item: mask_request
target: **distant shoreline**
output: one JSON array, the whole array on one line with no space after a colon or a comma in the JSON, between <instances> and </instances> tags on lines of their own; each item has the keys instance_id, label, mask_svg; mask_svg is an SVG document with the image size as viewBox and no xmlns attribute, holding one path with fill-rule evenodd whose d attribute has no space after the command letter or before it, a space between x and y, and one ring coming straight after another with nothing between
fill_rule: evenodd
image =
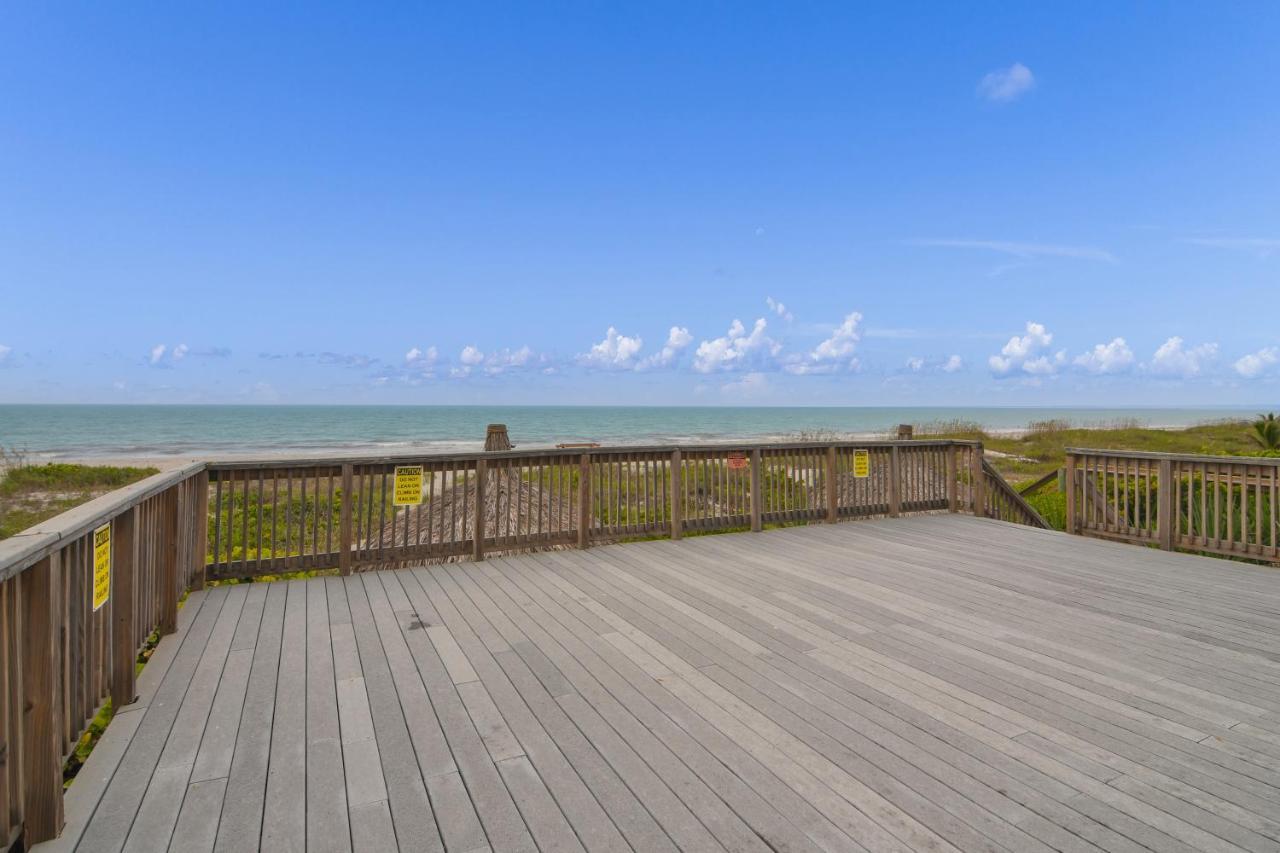
<instances>
[{"instance_id":1,"label":"distant shoreline","mask_svg":"<svg viewBox=\"0 0 1280 853\"><path fill-rule=\"evenodd\" d=\"M398 446L393 449L378 446L358 447L316 447L285 449L276 448L248 449L235 452L195 452L164 454L63 454L56 452L30 454L29 461L35 464L56 463L126 467L150 467L164 471L176 469L193 461L276 461L292 459L338 459L363 456L384 455L410 456L483 451L483 441L456 441L414 446ZM803 442L805 438L792 434L760 436L726 436L722 438L674 442L622 442L603 444L604 447L625 447L656 443L721 445L739 443L745 444ZM865 441L882 441L891 437L883 431L840 433L814 440ZM1019 438L1032 431L1027 427L1012 428L990 428L982 430L987 436L1011 439ZM1136 428L1163 431L1186 429L1188 425L1144 425ZM1071 428L1100 431L1115 428L1107 424L1073 424ZM555 444L517 443L517 449L539 450L553 448ZM929 438L926 434L916 438Z\"/></svg>"}]
</instances>

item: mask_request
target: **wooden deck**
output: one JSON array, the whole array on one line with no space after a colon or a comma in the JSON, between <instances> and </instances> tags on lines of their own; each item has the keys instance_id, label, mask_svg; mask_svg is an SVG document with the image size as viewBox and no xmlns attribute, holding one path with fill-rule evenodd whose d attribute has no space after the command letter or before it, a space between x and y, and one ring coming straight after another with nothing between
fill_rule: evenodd
<instances>
[{"instance_id":1,"label":"wooden deck","mask_svg":"<svg viewBox=\"0 0 1280 853\"><path fill-rule=\"evenodd\" d=\"M1270 569L1076 537L957 515L941 515L639 543L299 582L225 586L193 595L138 681L142 699L120 713L69 793L63 837L37 850L579 850L1280 851L1280 573Z\"/></svg>"}]
</instances>

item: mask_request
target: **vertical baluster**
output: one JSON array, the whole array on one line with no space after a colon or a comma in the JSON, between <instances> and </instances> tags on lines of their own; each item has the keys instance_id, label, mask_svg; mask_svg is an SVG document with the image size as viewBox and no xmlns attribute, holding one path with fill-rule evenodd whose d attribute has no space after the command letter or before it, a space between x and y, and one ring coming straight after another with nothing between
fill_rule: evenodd
<instances>
[{"instance_id":1,"label":"vertical baluster","mask_svg":"<svg viewBox=\"0 0 1280 853\"><path fill-rule=\"evenodd\" d=\"M476 479L474 517L472 523L473 536L472 541L472 555L474 560L479 561L484 560L486 532L487 477L487 460L481 458L476 461ZM495 520L495 535L498 526ZM497 481L495 476L495 487Z\"/></svg>"},{"instance_id":2,"label":"vertical baluster","mask_svg":"<svg viewBox=\"0 0 1280 853\"><path fill-rule=\"evenodd\" d=\"M278 558L278 526L280 513L279 496L279 469L272 469L271 516L271 561L273 571Z\"/></svg>"},{"instance_id":3,"label":"vertical baluster","mask_svg":"<svg viewBox=\"0 0 1280 853\"><path fill-rule=\"evenodd\" d=\"M1220 479L1225 479L1225 506L1226 548L1230 549L1234 536L1234 500L1233 479L1230 465L1219 463ZM1220 548L1223 542L1218 542Z\"/></svg>"},{"instance_id":4,"label":"vertical baluster","mask_svg":"<svg viewBox=\"0 0 1280 853\"><path fill-rule=\"evenodd\" d=\"M1280 526L1278 526L1278 498L1280 498L1280 466L1272 464L1269 468L1270 474L1270 519L1269 538L1272 558L1280 558Z\"/></svg>"},{"instance_id":5,"label":"vertical baluster","mask_svg":"<svg viewBox=\"0 0 1280 853\"><path fill-rule=\"evenodd\" d=\"M250 541L248 531L248 524L251 513L250 509L249 490L250 470L246 469L242 471L241 484L241 500L242 504L241 519L241 571L247 574L247 564L250 547Z\"/></svg>"},{"instance_id":6,"label":"vertical baluster","mask_svg":"<svg viewBox=\"0 0 1280 853\"><path fill-rule=\"evenodd\" d=\"M578 547L584 549L588 547L590 539L592 493L591 482L591 456L588 452L580 455L578 474L578 492L577 496L578 512Z\"/></svg>"},{"instance_id":7,"label":"vertical baluster","mask_svg":"<svg viewBox=\"0 0 1280 853\"><path fill-rule=\"evenodd\" d=\"M259 468L256 473L256 490L257 512L255 537L256 541L256 561L258 565L258 570L261 571L261 564L263 553L263 525L264 521L263 510L263 491L264 469Z\"/></svg>"},{"instance_id":8,"label":"vertical baluster","mask_svg":"<svg viewBox=\"0 0 1280 853\"><path fill-rule=\"evenodd\" d=\"M333 509L335 489L334 484L334 472L330 466L327 476L327 498L325 516L326 537L325 540L325 554L332 554L333 550Z\"/></svg>"},{"instance_id":9,"label":"vertical baluster","mask_svg":"<svg viewBox=\"0 0 1280 853\"><path fill-rule=\"evenodd\" d=\"M223 507L222 495L223 485L223 475L220 471L213 472L215 493L214 528L214 538L213 555L215 564L220 561L221 531L222 527Z\"/></svg>"}]
</instances>

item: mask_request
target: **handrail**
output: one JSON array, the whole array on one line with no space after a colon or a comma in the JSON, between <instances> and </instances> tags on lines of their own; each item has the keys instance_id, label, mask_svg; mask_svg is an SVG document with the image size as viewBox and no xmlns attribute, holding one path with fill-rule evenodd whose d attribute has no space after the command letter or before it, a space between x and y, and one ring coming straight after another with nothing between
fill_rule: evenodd
<instances>
[{"instance_id":1,"label":"handrail","mask_svg":"<svg viewBox=\"0 0 1280 853\"><path fill-rule=\"evenodd\" d=\"M988 485L992 487L988 492L988 515L999 519L1050 530L1051 525L1033 508L1019 492L1010 485L984 457L982 467ZM1007 504L1002 505L999 498L1004 498Z\"/></svg>"},{"instance_id":2,"label":"handrail","mask_svg":"<svg viewBox=\"0 0 1280 853\"><path fill-rule=\"evenodd\" d=\"M1069 448L1066 457L1066 517L1068 533L1158 546L1165 550L1184 550L1280 564L1280 458L1133 452Z\"/></svg>"},{"instance_id":3,"label":"handrail","mask_svg":"<svg viewBox=\"0 0 1280 853\"><path fill-rule=\"evenodd\" d=\"M982 442L969 440L933 439L913 440L839 440L804 442L772 442L764 443L748 441L728 442L676 443L653 445L609 445L516 449L505 451L414 452L366 456L333 456L287 457L260 459L217 459L206 462L208 467L229 470L290 467L295 468L347 464L406 464L424 460L433 462L450 461L474 461L478 459L515 459L562 456L568 453L588 452L594 454L670 452L674 450L693 452L712 450L776 450L837 447L945 447L949 446L978 447Z\"/></svg>"},{"instance_id":4,"label":"handrail","mask_svg":"<svg viewBox=\"0 0 1280 853\"><path fill-rule=\"evenodd\" d=\"M136 656L153 630L163 634L175 631L178 601L190 585L203 579L207 483L206 464L202 460L153 476L100 497L0 542L0 677L8 687L0 692L0 753L12 765L0 783L0 841L6 849L20 836L29 845L56 837L62 827L63 763L108 697L118 710L136 699Z\"/></svg>"},{"instance_id":5,"label":"handrail","mask_svg":"<svg viewBox=\"0 0 1280 853\"><path fill-rule=\"evenodd\" d=\"M1280 457L1265 457L1170 453L1149 451L1130 451L1110 449L1078 448L1070 447L1065 449L1065 453L1069 455L1132 459L1169 460L1173 461L1218 463L1226 460L1241 461L1247 460L1249 464L1267 467L1280 467Z\"/></svg>"},{"instance_id":6,"label":"handrail","mask_svg":"<svg viewBox=\"0 0 1280 853\"><path fill-rule=\"evenodd\" d=\"M158 473L135 483L120 488L57 515L0 542L0 581L6 580L42 559L65 542L82 536L104 523L154 496L204 470L207 463L201 461L189 463L179 468Z\"/></svg>"},{"instance_id":7,"label":"handrail","mask_svg":"<svg viewBox=\"0 0 1280 853\"><path fill-rule=\"evenodd\" d=\"M1031 483L1022 485L1017 488L1017 492L1025 498L1029 496L1050 483L1058 479L1060 473L1059 469L1049 472Z\"/></svg>"}]
</instances>

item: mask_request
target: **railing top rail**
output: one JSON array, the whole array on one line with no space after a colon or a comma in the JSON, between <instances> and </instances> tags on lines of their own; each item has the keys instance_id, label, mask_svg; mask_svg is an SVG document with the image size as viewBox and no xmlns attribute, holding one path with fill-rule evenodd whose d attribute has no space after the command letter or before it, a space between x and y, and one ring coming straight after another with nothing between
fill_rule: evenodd
<instances>
[{"instance_id":1,"label":"railing top rail","mask_svg":"<svg viewBox=\"0 0 1280 853\"><path fill-rule=\"evenodd\" d=\"M919 439L915 440L856 440L764 443L749 442L679 443L655 445L620 445L585 448L534 448L503 451L430 452L366 456L328 456L272 459L216 460L208 463L209 468L216 471L315 467L349 464L367 465L427 462L445 462L561 457L586 455L597 456L632 453L702 452L720 450L730 451L739 450L809 449L833 447L868 448L880 447L981 446L981 442L945 439Z\"/></svg>"},{"instance_id":2,"label":"railing top rail","mask_svg":"<svg viewBox=\"0 0 1280 853\"><path fill-rule=\"evenodd\" d=\"M982 462L983 471L989 476L991 482L1012 502L1043 529L1053 529L1050 525L1036 509L1027 501L1025 497L1005 481L996 469L984 458Z\"/></svg>"},{"instance_id":3,"label":"railing top rail","mask_svg":"<svg viewBox=\"0 0 1280 853\"><path fill-rule=\"evenodd\" d=\"M1080 455L1099 456L1112 458L1166 460L1188 462L1222 464L1235 464L1280 467L1280 458L1268 457L1168 453L1145 451L1130 451L1109 449L1069 448L1064 451L1069 455Z\"/></svg>"},{"instance_id":4,"label":"railing top rail","mask_svg":"<svg viewBox=\"0 0 1280 853\"><path fill-rule=\"evenodd\" d=\"M192 461L179 468L159 473L133 484L115 490L51 518L0 542L0 581L6 580L33 565L66 542L81 536L136 505L203 470L207 464L202 461Z\"/></svg>"}]
</instances>

